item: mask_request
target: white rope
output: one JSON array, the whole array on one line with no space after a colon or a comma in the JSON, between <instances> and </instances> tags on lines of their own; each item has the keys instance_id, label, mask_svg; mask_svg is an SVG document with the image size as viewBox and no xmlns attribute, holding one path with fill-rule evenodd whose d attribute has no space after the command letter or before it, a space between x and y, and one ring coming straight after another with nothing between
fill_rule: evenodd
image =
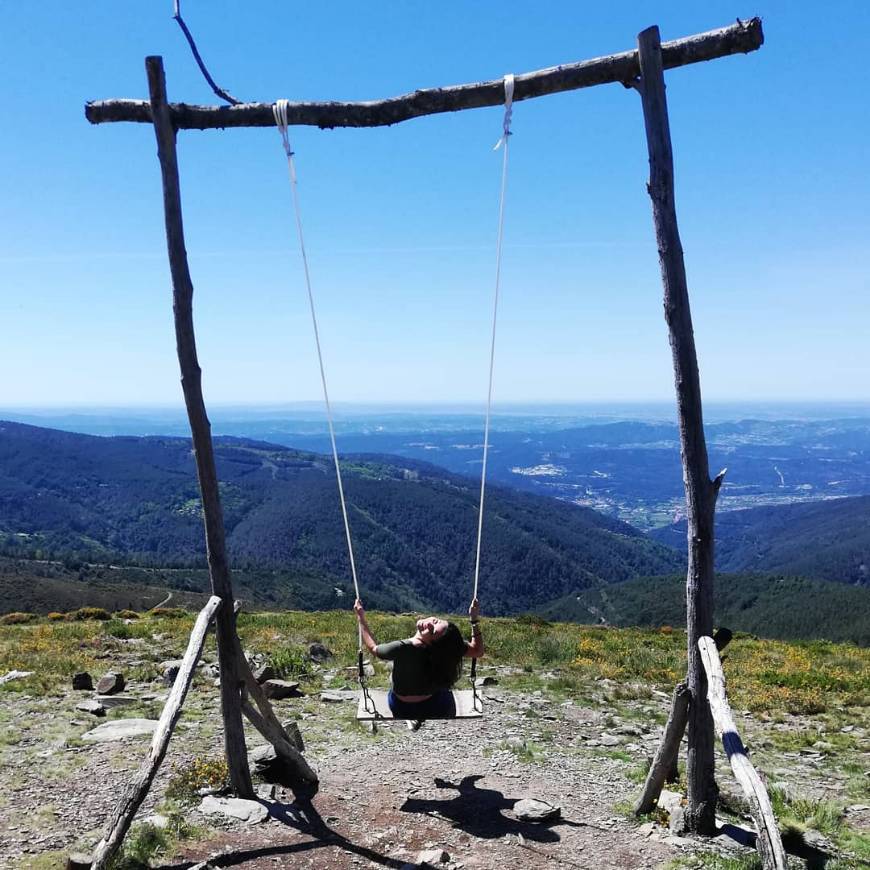
<instances>
[{"instance_id":1,"label":"white rope","mask_svg":"<svg viewBox=\"0 0 870 870\"><path fill-rule=\"evenodd\" d=\"M328 392L325 370L305 245L301 218L296 171L288 133L287 100L278 100L273 107L273 112L281 137L287 160L297 229L312 322L316 344L319 366L333 457L337 480L349 558L356 599L360 598L357 574L347 511L336 443L332 410ZM362 648L362 630L360 625L360 651Z\"/></svg>"},{"instance_id":2,"label":"white rope","mask_svg":"<svg viewBox=\"0 0 870 870\"><path fill-rule=\"evenodd\" d=\"M486 409L477 537L473 592L473 600L478 598L478 591L483 523L486 478L491 410L497 318L500 284L505 206L509 148L509 140L511 135L512 107L514 87L514 74L504 76L505 98L505 106L502 136L496 144L494 150L503 146L503 157L498 222L495 281L491 338L488 388Z\"/></svg>"}]
</instances>

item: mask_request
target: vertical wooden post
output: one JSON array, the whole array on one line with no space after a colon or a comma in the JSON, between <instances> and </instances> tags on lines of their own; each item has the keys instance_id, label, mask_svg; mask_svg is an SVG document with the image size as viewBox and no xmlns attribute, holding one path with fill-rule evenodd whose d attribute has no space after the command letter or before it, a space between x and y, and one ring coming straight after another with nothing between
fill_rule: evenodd
<instances>
[{"instance_id":1,"label":"vertical wooden post","mask_svg":"<svg viewBox=\"0 0 870 870\"><path fill-rule=\"evenodd\" d=\"M650 166L649 196L650 195L664 291L664 311L672 353L678 411L682 463L688 518L687 624L689 709L687 771L688 789L687 826L697 833L712 834L715 830L715 813L718 791L714 777L714 743L713 724L707 699L706 681L697 644L700 637L713 634L714 537L713 528L715 504L724 471L711 481L703 427L700 385L684 262L676 217L673 161L658 27L654 26L637 35L641 75L637 85L642 101Z\"/></svg>"},{"instance_id":2,"label":"vertical wooden post","mask_svg":"<svg viewBox=\"0 0 870 870\"><path fill-rule=\"evenodd\" d=\"M166 235L172 281L176 340L183 392L189 420L201 494L209 570L213 594L221 598L224 604L216 614L216 632L220 669L220 682L225 750L232 786L240 797L252 797L254 793L248 765L241 707L242 674L237 660L233 606L234 599L226 552L224 526L210 428L201 388L201 372L197 358L192 310L193 287L185 248L176 147L176 132L172 123L167 101L162 57L152 56L146 59L152 118L156 136L162 177Z\"/></svg>"}]
</instances>

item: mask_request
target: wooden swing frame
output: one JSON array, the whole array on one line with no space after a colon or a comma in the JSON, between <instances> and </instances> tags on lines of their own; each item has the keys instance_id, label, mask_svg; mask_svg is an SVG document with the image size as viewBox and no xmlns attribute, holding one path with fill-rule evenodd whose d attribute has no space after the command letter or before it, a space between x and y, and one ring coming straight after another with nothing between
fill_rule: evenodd
<instances>
[{"instance_id":1,"label":"wooden swing frame","mask_svg":"<svg viewBox=\"0 0 870 870\"><path fill-rule=\"evenodd\" d=\"M663 70L760 49L764 39L760 19L753 18L730 26L661 44L657 26L638 34L637 49L515 76L514 102L609 83L618 83L637 91L641 98L650 164L649 190L664 289L665 314L672 352L688 519L688 695L688 825L699 833L713 833L717 791L713 775L713 724L706 696L706 682L697 644L700 638L713 634L713 514L724 471L710 480L702 417L701 394L682 248L677 225L673 181L673 163ZM271 103L240 103L225 107L168 103L162 57L145 58L150 100L111 99L86 103L85 116L91 123L132 122L153 124L161 169L167 246L172 280L177 350L202 499L208 565L213 597L206 620L215 617L225 749L233 789L241 798L254 795L247 759L242 713L275 748L302 781L316 786L317 776L276 717L246 662L236 630L233 594L210 427L202 392L192 316L193 286L185 248L176 143L178 130L275 126ZM502 104L504 83L500 80L422 90L390 99L367 102L309 102L288 104L288 123L326 128L386 126L426 115ZM107 833L93 857L92 868L104 868L120 846L156 772L178 714L166 716L162 751L151 750L148 776L137 776L118 805ZM179 710L184 692L174 696Z\"/></svg>"}]
</instances>

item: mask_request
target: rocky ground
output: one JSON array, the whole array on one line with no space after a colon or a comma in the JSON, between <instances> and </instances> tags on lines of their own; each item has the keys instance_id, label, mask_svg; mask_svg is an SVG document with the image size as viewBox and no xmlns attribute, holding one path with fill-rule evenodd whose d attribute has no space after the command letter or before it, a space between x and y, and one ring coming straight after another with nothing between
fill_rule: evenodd
<instances>
[{"instance_id":1,"label":"rocky ground","mask_svg":"<svg viewBox=\"0 0 870 870\"><path fill-rule=\"evenodd\" d=\"M552 867L615 868L663 867L676 858L717 848L726 852L747 851L723 835L711 843L670 833L665 815L639 824L627 812L646 759L656 747L669 700L666 695L642 686L624 687L597 680L581 698L558 692L558 676L543 674L537 689L511 683L511 673L487 670L499 682L487 688L486 715L480 720L427 723L415 733L400 723L380 724L374 732L356 722L354 701L322 701L319 685L303 686L304 696L275 702L280 717L298 722L322 784L310 801L280 787L262 790L263 821L245 821L201 813L198 800L181 810L194 835L155 860L155 867L190 867L206 860L214 867L274 868L279 867L403 867L430 851L430 859L452 868ZM126 717L157 718L166 689L158 683L131 681L110 703L107 720L75 709L94 692L69 689L51 697L0 693L0 867L58 868L66 850L94 844L124 784L147 752L147 736L91 744L85 734L101 722ZM793 752L776 741L776 729L799 727L797 723L763 723L743 714L738 721L749 746L758 747L758 764L783 787L811 797L839 796L851 802L849 822L860 831L870 828L870 801L853 800L854 782L827 763L824 734L816 748ZM166 786L197 759L220 757L221 744L218 695L207 665L201 668L165 761L139 818L164 810ZM517 802L531 797L560 808L559 818L541 822L521 819ZM136 671L138 653L133 644L113 659L112 668ZM730 792L737 791L724 765L718 780ZM342 674L327 673L325 682L335 684ZM867 753L856 775L866 777ZM263 742L251 731L249 746Z\"/></svg>"}]
</instances>

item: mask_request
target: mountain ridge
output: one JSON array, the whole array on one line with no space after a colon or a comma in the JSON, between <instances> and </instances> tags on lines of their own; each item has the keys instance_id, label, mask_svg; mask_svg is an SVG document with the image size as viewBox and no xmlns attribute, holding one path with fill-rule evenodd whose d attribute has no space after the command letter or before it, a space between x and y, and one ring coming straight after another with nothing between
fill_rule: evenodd
<instances>
[{"instance_id":1,"label":"mountain ridge","mask_svg":"<svg viewBox=\"0 0 870 870\"><path fill-rule=\"evenodd\" d=\"M870 589L788 575L756 572L743 574L727 573L717 574L714 585L714 612L716 625L771 639L822 639L838 642L848 641L861 646L870 645ZM605 624L617 627L685 628L686 620L685 575L633 578L615 587L597 587L546 604L537 611L547 618L593 624Z\"/></svg>"},{"instance_id":2,"label":"mountain ridge","mask_svg":"<svg viewBox=\"0 0 870 870\"><path fill-rule=\"evenodd\" d=\"M870 496L856 496L775 506L766 506L736 511L719 512L716 516L716 567L722 571L763 571L804 576L856 585L870 586ZM669 546L685 546L686 522L682 521L649 532L650 537Z\"/></svg>"},{"instance_id":3,"label":"mountain ridge","mask_svg":"<svg viewBox=\"0 0 870 870\"><path fill-rule=\"evenodd\" d=\"M143 565L200 568L205 560L197 483L189 439L156 436L87 436L2 421L0 433L0 552L11 557L59 558L74 563L124 561ZM394 606L461 611L470 595L479 483L418 460L362 454L342 457L342 469L363 590ZM480 586L491 614L530 611L543 601L599 584L679 569L682 557L628 525L584 507L493 485L488 489ZM230 559L236 570L273 572L274 588L295 576L316 578L320 589L330 586L349 595L349 570L334 475L329 458L255 440L232 437L214 439Z\"/></svg>"}]
</instances>

